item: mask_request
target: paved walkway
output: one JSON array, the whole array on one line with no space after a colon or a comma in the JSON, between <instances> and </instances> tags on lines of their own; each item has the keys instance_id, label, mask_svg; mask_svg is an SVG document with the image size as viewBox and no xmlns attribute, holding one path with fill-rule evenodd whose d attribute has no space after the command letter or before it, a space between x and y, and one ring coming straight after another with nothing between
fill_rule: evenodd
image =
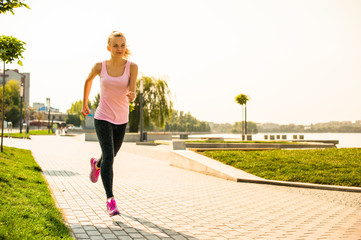
<instances>
[{"instance_id":1,"label":"paved walkway","mask_svg":"<svg viewBox=\"0 0 361 240\"><path fill-rule=\"evenodd\" d=\"M100 154L100 149L97 142L85 142L79 137L33 136L31 140L4 139L4 145L31 149L36 160L40 165L53 193L56 203L64 211L64 216L76 239L230 239L245 240L252 239L361 239L361 193L350 193L320 190L313 190L235 182L225 180L169 166L168 162L170 155L168 146L138 146L133 143L125 143L115 161L114 193L121 215L110 218L105 211L105 195L101 181L95 184L91 183L88 176L90 168L89 159Z\"/></svg>"}]
</instances>

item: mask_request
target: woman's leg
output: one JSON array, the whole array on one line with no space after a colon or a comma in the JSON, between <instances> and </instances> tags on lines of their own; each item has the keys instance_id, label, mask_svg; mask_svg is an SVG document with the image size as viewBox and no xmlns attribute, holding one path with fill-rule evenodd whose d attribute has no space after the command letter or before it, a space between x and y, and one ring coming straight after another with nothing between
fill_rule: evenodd
<instances>
[{"instance_id":1,"label":"woman's leg","mask_svg":"<svg viewBox=\"0 0 361 240\"><path fill-rule=\"evenodd\" d=\"M114 153L114 157L116 156L118 152L121 147L122 143L124 139L126 128L127 123L119 125L112 125L114 126L113 131L113 139ZM97 164L95 165L99 168L101 167L102 157L102 155L98 160Z\"/></svg>"},{"instance_id":2,"label":"woman's leg","mask_svg":"<svg viewBox=\"0 0 361 240\"><path fill-rule=\"evenodd\" d=\"M100 171L103 184L108 199L109 198L113 197L112 184L113 186L113 161L114 161L113 128L114 125L106 121L100 120L95 119L95 127L100 146L102 151L101 164L101 171Z\"/></svg>"},{"instance_id":3,"label":"woman's leg","mask_svg":"<svg viewBox=\"0 0 361 240\"><path fill-rule=\"evenodd\" d=\"M127 123L119 125L114 125L113 131L113 135L114 157L116 156L121 146L125 135L126 127Z\"/></svg>"}]
</instances>

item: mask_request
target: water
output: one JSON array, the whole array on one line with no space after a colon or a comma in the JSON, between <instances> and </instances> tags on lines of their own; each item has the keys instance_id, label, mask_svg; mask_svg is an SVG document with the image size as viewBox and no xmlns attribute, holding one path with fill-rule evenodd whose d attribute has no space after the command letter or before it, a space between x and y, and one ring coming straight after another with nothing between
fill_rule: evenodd
<instances>
[{"instance_id":1,"label":"water","mask_svg":"<svg viewBox=\"0 0 361 240\"><path fill-rule=\"evenodd\" d=\"M252 134L252 140L264 140L264 135L287 135L287 140L291 140L293 135L304 135L304 140L339 140L338 148L348 148L352 147L361 148L361 133L263 133L259 134ZM206 134L204 135L191 135L190 137L218 137L237 139L241 139L241 134Z\"/></svg>"}]
</instances>

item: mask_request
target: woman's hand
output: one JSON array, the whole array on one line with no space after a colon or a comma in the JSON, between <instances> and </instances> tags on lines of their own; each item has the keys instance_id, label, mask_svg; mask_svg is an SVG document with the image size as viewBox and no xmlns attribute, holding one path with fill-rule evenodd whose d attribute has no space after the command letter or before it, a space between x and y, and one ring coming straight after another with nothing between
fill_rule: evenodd
<instances>
[{"instance_id":1,"label":"woman's hand","mask_svg":"<svg viewBox=\"0 0 361 240\"><path fill-rule=\"evenodd\" d=\"M134 102L134 101L136 97L136 96L135 92L131 91L128 91L126 94L126 95L128 98L129 102Z\"/></svg>"},{"instance_id":2,"label":"woman's hand","mask_svg":"<svg viewBox=\"0 0 361 240\"><path fill-rule=\"evenodd\" d=\"M90 115L90 111L88 105L83 105L83 108L81 112L84 117L88 115L89 113Z\"/></svg>"}]
</instances>

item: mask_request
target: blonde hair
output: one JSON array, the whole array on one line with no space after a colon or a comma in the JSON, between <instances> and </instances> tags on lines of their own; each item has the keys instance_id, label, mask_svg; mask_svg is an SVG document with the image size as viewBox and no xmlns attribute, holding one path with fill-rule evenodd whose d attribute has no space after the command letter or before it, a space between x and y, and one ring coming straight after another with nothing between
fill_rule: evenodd
<instances>
[{"instance_id":1,"label":"blonde hair","mask_svg":"<svg viewBox=\"0 0 361 240\"><path fill-rule=\"evenodd\" d=\"M109 45L112 38L117 37L124 37L122 38L126 39L123 33L122 33L118 31L114 31L109 35L108 40L108 45ZM130 51L129 50L127 46L124 54L124 58L127 59L128 59L129 55L131 55Z\"/></svg>"}]
</instances>

